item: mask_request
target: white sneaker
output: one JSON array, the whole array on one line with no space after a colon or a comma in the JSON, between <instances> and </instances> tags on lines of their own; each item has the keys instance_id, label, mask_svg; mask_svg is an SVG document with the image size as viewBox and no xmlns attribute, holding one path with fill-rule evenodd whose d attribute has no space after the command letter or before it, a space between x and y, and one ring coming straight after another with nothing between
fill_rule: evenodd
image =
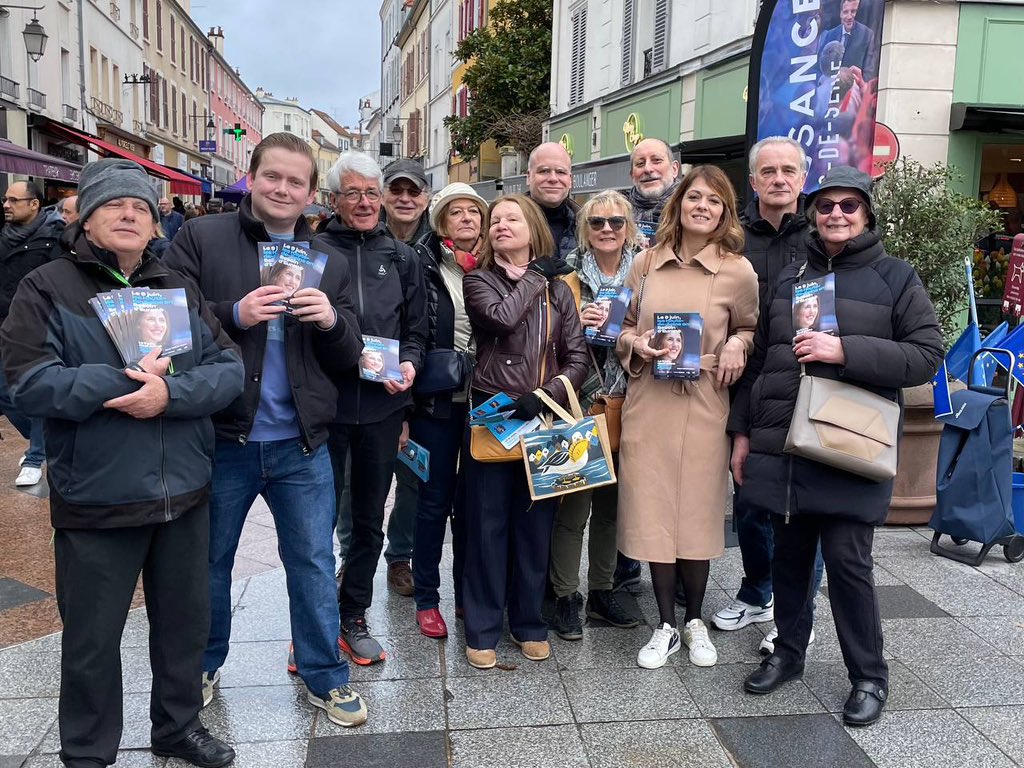
<instances>
[{"instance_id":1,"label":"white sneaker","mask_svg":"<svg viewBox=\"0 0 1024 768\"><path fill-rule=\"evenodd\" d=\"M737 630L754 623L771 622L774 618L774 602L772 597L766 605L762 606L748 604L738 599L716 612L711 619L711 623L715 628L725 631Z\"/></svg>"},{"instance_id":2,"label":"white sneaker","mask_svg":"<svg viewBox=\"0 0 1024 768\"><path fill-rule=\"evenodd\" d=\"M647 669L657 669L664 666L670 655L678 651L680 647L680 637L677 629L665 623L654 630L651 640L638 653L637 662L640 667Z\"/></svg>"},{"instance_id":3,"label":"white sneaker","mask_svg":"<svg viewBox=\"0 0 1024 768\"><path fill-rule=\"evenodd\" d=\"M221 677L219 669L211 673L203 672L202 677L202 690L203 708L207 707L213 700L215 689L219 684Z\"/></svg>"},{"instance_id":4,"label":"white sneaker","mask_svg":"<svg viewBox=\"0 0 1024 768\"><path fill-rule=\"evenodd\" d=\"M778 631L777 628L773 627L765 638L761 642L759 646L759 652L763 655L770 655L774 653L775 641L778 635ZM808 642L809 645L815 641L815 634L812 626L812 628Z\"/></svg>"},{"instance_id":5,"label":"white sneaker","mask_svg":"<svg viewBox=\"0 0 1024 768\"><path fill-rule=\"evenodd\" d=\"M22 487L33 486L39 483L42 477L42 469L39 467L23 466L22 467L15 481L16 487Z\"/></svg>"},{"instance_id":6,"label":"white sneaker","mask_svg":"<svg viewBox=\"0 0 1024 768\"><path fill-rule=\"evenodd\" d=\"M708 667L713 666L717 663L718 655L716 650L710 639L707 627L700 619L693 619L684 626L682 637L683 642L689 649L689 659L695 666Z\"/></svg>"}]
</instances>

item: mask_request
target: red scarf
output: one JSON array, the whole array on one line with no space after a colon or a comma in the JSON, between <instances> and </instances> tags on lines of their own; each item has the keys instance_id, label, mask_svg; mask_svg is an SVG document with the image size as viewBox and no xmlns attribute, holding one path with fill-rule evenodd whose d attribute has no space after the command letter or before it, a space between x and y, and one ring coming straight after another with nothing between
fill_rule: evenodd
<instances>
[{"instance_id":1,"label":"red scarf","mask_svg":"<svg viewBox=\"0 0 1024 768\"><path fill-rule=\"evenodd\" d=\"M453 240L447 238L442 241L445 247L453 254L456 264L462 269L464 273L468 273L473 270L478 266L478 254L481 241L478 239L473 251L465 251L457 248Z\"/></svg>"}]
</instances>

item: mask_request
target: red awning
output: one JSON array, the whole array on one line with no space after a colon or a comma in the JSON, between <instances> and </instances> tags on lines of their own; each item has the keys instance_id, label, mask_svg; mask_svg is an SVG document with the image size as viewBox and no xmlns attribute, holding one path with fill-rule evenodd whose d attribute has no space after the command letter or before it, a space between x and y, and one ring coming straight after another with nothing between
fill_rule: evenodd
<instances>
[{"instance_id":1,"label":"red awning","mask_svg":"<svg viewBox=\"0 0 1024 768\"><path fill-rule=\"evenodd\" d=\"M69 182L77 182L82 168L78 165L30 150L24 147L20 147L5 139L0 139L0 172L20 174Z\"/></svg>"},{"instance_id":2,"label":"red awning","mask_svg":"<svg viewBox=\"0 0 1024 768\"><path fill-rule=\"evenodd\" d=\"M98 138L56 123L52 123L47 126L47 130L62 134L73 141L80 144L84 143L90 146L98 152L107 156L111 155L134 161L143 167L149 174L171 182L171 192L176 194L193 195L202 195L202 184L194 178L172 169L136 155Z\"/></svg>"}]
</instances>

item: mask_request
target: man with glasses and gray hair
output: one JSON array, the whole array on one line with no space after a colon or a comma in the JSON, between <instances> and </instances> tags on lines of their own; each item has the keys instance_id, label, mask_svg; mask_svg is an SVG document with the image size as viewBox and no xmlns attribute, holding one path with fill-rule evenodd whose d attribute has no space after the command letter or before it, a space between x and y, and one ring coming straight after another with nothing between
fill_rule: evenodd
<instances>
[{"instance_id":1,"label":"man with glasses and gray hair","mask_svg":"<svg viewBox=\"0 0 1024 768\"><path fill-rule=\"evenodd\" d=\"M383 545L384 506L389 492L405 420L412 403L412 385L425 353L427 333L426 290L418 257L413 249L388 233L379 216L385 193L381 169L366 153L350 151L344 152L326 176L336 214L313 240L313 248L325 247L344 255L352 278L350 293L362 334L398 341L400 379L381 382L362 380L355 365L338 382L339 393L337 414L330 428L329 444L335 475L335 487L339 502L343 493L345 462L350 461L351 537L338 591L341 630L340 645L357 664L368 665L386 659L384 649L370 634L365 615L372 602L374 575Z\"/></svg>"}]
</instances>

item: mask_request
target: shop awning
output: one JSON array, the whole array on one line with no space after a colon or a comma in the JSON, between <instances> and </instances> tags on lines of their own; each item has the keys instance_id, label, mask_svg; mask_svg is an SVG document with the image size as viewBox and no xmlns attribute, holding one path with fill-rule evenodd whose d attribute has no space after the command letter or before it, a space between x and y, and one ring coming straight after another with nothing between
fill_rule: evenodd
<instances>
[{"instance_id":1,"label":"shop awning","mask_svg":"<svg viewBox=\"0 0 1024 768\"><path fill-rule=\"evenodd\" d=\"M176 171L195 180L201 184L202 192L204 194L212 194L212 190L213 186L211 181L202 177L183 171L178 170ZM169 166L164 166L169 168ZM171 170L176 170L172 168Z\"/></svg>"},{"instance_id":2,"label":"shop awning","mask_svg":"<svg viewBox=\"0 0 1024 768\"><path fill-rule=\"evenodd\" d=\"M249 192L248 180L248 176L244 175L233 184L218 191L216 196L226 200L238 202Z\"/></svg>"},{"instance_id":3,"label":"shop awning","mask_svg":"<svg viewBox=\"0 0 1024 768\"><path fill-rule=\"evenodd\" d=\"M1024 133L1024 108L1020 105L972 104L960 102L951 104L950 130L980 131L990 133Z\"/></svg>"},{"instance_id":4,"label":"shop awning","mask_svg":"<svg viewBox=\"0 0 1024 768\"><path fill-rule=\"evenodd\" d=\"M745 143L747 138L743 135L728 136L694 140L680 142L675 148L678 153L680 162L693 164L721 162L744 157L746 150Z\"/></svg>"},{"instance_id":5,"label":"shop awning","mask_svg":"<svg viewBox=\"0 0 1024 768\"><path fill-rule=\"evenodd\" d=\"M52 123L47 127L50 131L61 134L77 143L90 146L97 152L106 156L115 156L134 161L140 165L151 175L171 182L171 192L176 194L195 195L202 195L202 184L194 178L172 169L136 155L98 138L56 123Z\"/></svg>"},{"instance_id":6,"label":"shop awning","mask_svg":"<svg viewBox=\"0 0 1024 768\"><path fill-rule=\"evenodd\" d=\"M42 178L53 179L68 182L77 183L81 169L78 165L18 146L5 139L0 139L0 172L25 175Z\"/></svg>"}]
</instances>

